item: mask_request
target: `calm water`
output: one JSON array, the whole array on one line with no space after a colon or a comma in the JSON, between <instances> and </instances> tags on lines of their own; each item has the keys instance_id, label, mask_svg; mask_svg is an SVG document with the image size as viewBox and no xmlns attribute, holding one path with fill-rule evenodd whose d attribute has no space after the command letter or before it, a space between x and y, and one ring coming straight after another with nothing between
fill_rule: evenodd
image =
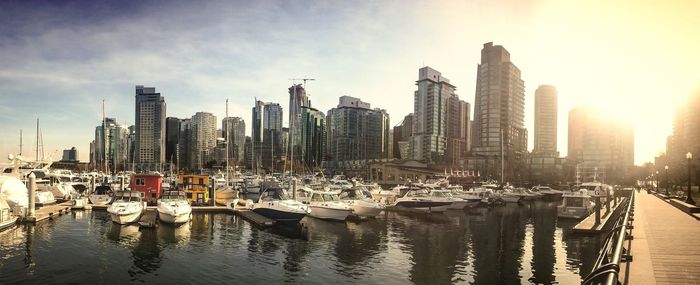
<instances>
[{"instance_id":1,"label":"calm water","mask_svg":"<svg viewBox=\"0 0 700 285\"><path fill-rule=\"evenodd\" d=\"M575 223L557 220L555 203L537 202L527 205L473 209L468 212L451 212L426 216L391 213L360 223L335 223L306 218L307 232L292 228L260 230L237 216L222 214L195 214L192 223L177 227L162 224L156 229L141 229L136 226L120 226L111 222L105 211L75 212L34 226L24 225L0 232L0 284L25 283L123 283L231 283L276 284L281 282L311 284L355 283L364 284L438 284L461 283L484 284L578 284L595 260L599 245L598 238L574 236L567 232Z\"/></svg>"}]
</instances>

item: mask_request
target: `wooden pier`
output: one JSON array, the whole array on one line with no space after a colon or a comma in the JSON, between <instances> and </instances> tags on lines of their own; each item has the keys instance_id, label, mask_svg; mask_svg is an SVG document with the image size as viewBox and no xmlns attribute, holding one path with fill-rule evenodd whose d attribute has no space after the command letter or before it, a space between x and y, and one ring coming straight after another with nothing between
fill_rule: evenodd
<instances>
[{"instance_id":1,"label":"wooden pier","mask_svg":"<svg viewBox=\"0 0 700 285\"><path fill-rule=\"evenodd\" d=\"M43 206L35 210L35 217L21 217L17 222L24 223L34 223L52 218L56 216L59 216L70 212L72 204L69 202L64 202L64 203L48 205Z\"/></svg>"},{"instance_id":2,"label":"wooden pier","mask_svg":"<svg viewBox=\"0 0 700 285\"><path fill-rule=\"evenodd\" d=\"M628 284L697 284L700 280L700 243L698 239L700 235L700 222L692 216L657 197L642 191L635 199L635 205L634 228L632 232L634 237L631 248L631 253L633 260L630 264L629 272L624 272L625 267L621 266L622 270L620 276L629 275Z\"/></svg>"},{"instance_id":3,"label":"wooden pier","mask_svg":"<svg viewBox=\"0 0 700 285\"><path fill-rule=\"evenodd\" d=\"M610 229L615 222L619 216L620 212L624 207L620 207L620 205L626 205L626 203L618 202L617 204L613 204L610 208L610 212L607 211L605 204L601 204L600 215L600 223L596 223L596 216L595 211L593 212L587 217L576 225L574 227L572 230L573 233L582 234L597 234L601 233L606 232ZM625 201L623 197L621 201Z\"/></svg>"},{"instance_id":4,"label":"wooden pier","mask_svg":"<svg viewBox=\"0 0 700 285\"><path fill-rule=\"evenodd\" d=\"M275 221L273 220L260 215L250 210L244 209L240 210L235 210L235 213L247 220L259 226L266 227L275 225Z\"/></svg>"}]
</instances>

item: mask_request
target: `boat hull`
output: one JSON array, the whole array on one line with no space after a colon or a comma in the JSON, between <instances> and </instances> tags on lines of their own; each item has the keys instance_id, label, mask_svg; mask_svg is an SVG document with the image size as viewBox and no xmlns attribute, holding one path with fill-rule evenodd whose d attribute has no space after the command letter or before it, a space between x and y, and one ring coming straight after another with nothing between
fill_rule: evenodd
<instances>
[{"instance_id":1,"label":"boat hull","mask_svg":"<svg viewBox=\"0 0 700 285\"><path fill-rule=\"evenodd\" d=\"M189 222L191 218L191 212L186 212L175 214L174 214L159 212L159 217L160 221L167 223L174 224L181 224Z\"/></svg>"},{"instance_id":2,"label":"boat hull","mask_svg":"<svg viewBox=\"0 0 700 285\"><path fill-rule=\"evenodd\" d=\"M583 219L590 215L591 211L590 209L579 207L568 207L558 206L557 209L557 214L559 218L578 219Z\"/></svg>"},{"instance_id":3,"label":"boat hull","mask_svg":"<svg viewBox=\"0 0 700 285\"><path fill-rule=\"evenodd\" d=\"M518 203L521 199L521 197L520 196L516 196L504 195L500 198L507 203Z\"/></svg>"},{"instance_id":4,"label":"boat hull","mask_svg":"<svg viewBox=\"0 0 700 285\"><path fill-rule=\"evenodd\" d=\"M5 221L1 222L0 223L0 230L2 230L11 226L15 224L18 218L18 217L15 216Z\"/></svg>"},{"instance_id":5,"label":"boat hull","mask_svg":"<svg viewBox=\"0 0 700 285\"><path fill-rule=\"evenodd\" d=\"M352 209L344 209L332 208L316 206L311 206L311 212L309 215L315 218L328 220L343 221L352 213Z\"/></svg>"},{"instance_id":6,"label":"boat hull","mask_svg":"<svg viewBox=\"0 0 700 285\"><path fill-rule=\"evenodd\" d=\"M111 201L112 199L113 198L108 195L105 195L93 194L88 196L90 203L91 203L95 205L108 205Z\"/></svg>"},{"instance_id":7,"label":"boat hull","mask_svg":"<svg viewBox=\"0 0 700 285\"><path fill-rule=\"evenodd\" d=\"M433 208L433 209L442 208L447 209L452 203L453 202L433 201L399 201L394 205L397 206L408 208L426 208L424 209Z\"/></svg>"},{"instance_id":8,"label":"boat hull","mask_svg":"<svg viewBox=\"0 0 700 285\"><path fill-rule=\"evenodd\" d=\"M351 213L354 215L365 218L371 217L375 217L380 214L383 209L384 208L374 207L370 207L364 206L355 205L351 206L353 212Z\"/></svg>"},{"instance_id":9,"label":"boat hull","mask_svg":"<svg viewBox=\"0 0 700 285\"><path fill-rule=\"evenodd\" d=\"M452 202L452 204L447 207L447 209L452 210L462 210L468 207L471 204L467 201L461 200L456 200Z\"/></svg>"},{"instance_id":10,"label":"boat hull","mask_svg":"<svg viewBox=\"0 0 700 285\"><path fill-rule=\"evenodd\" d=\"M258 214L278 222L285 222L294 223L298 222L306 216L306 213L292 212L268 208L255 208L251 210Z\"/></svg>"},{"instance_id":11,"label":"boat hull","mask_svg":"<svg viewBox=\"0 0 700 285\"><path fill-rule=\"evenodd\" d=\"M138 211L140 212L126 213L127 214L121 213L110 213L110 217L113 222L124 225L125 224L129 224L137 222L140 218L142 214L142 211Z\"/></svg>"}]
</instances>

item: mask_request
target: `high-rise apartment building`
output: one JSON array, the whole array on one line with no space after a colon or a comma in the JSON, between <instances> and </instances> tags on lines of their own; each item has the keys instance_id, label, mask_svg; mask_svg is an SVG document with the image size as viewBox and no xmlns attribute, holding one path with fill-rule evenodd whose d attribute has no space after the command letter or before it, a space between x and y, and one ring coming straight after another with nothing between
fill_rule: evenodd
<instances>
[{"instance_id":1,"label":"high-rise apartment building","mask_svg":"<svg viewBox=\"0 0 700 285\"><path fill-rule=\"evenodd\" d=\"M550 85L540 85L535 92L534 135L534 147L533 154L540 156L547 156L558 157L557 146L557 116L558 112L557 103L557 91L555 87Z\"/></svg>"},{"instance_id":2,"label":"high-rise apartment building","mask_svg":"<svg viewBox=\"0 0 700 285\"><path fill-rule=\"evenodd\" d=\"M509 52L503 47L490 42L483 45L481 52L481 60L477 68L477 77L475 97L471 150L473 161L482 174L507 181L517 179L519 170L523 169L524 157L527 152L527 131L524 126L524 83L519 69L511 62ZM501 178L501 168L504 172Z\"/></svg>"},{"instance_id":3,"label":"high-rise apartment building","mask_svg":"<svg viewBox=\"0 0 700 285\"><path fill-rule=\"evenodd\" d=\"M282 139L283 109L278 103L265 103L261 101L257 101L252 111L252 150L254 158L255 167L262 167L274 171L276 165L280 163L283 153L283 147L281 143Z\"/></svg>"},{"instance_id":4,"label":"high-rise apartment building","mask_svg":"<svg viewBox=\"0 0 700 285\"><path fill-rule=\"evenodd\" d=\"M470 121L470 103L460 100L456 95L448 98L447 105L448 109L447 114L447 145L446 162L451 165L457 165L461 159L467 156L470 148L470 130L471 126Z\"/></svg>"},{"instance_id":5,"label":"high-rise apartment building","mask_svg":"<svg viewBox=\"0 0 700 285\"><path fill-rule=\"evenodd\" d=\"M138 84L135 89L135 154L134 162L138 165L140 169L157 169L161 164L165 162L166 122L166 105L163 97L160 93L156 93L155 87L145 87Z\"/></svg>"},{"instance_id":6,"label":"high-rise apartment building","mask_svg":"<svg viewBox=\"0 0 700 285\"><path fill-rule=\"evenodd\" d=\"M124 170L126 169L126 163L128 162L129 148L129 134L128 129L125 125L118 124L114 118L105 118L102 125L95 127L95 149L92 154L94 157L90 160L100 169L105 170L105 161L109 171Z\"/></svg>"},{"instance_id":7,"label":"high-rise apartment building","mask_svg":"<svg viewBox=\"0 0 700 285\"><path fill-rule=\"evenodd\" d=\"M337 107L328 111L326 122L326 153L330 160L331 166L335 168L348 168L350 164L357 165L350 161L377 159L384 159L390 156L389 150L391 142L389 138L390 125L388 112L380 108L371 109L370 104L362 101L358 98L347 96L341 96Z\"/></svg>"},{"instance_id":8,"label":"high-rise apartment building","mask_svg":"<svg viewBox=\"0 0 700 285\"><path fill-rule=\"evenodd\" d=\"M191 156L192 158L190 162L194 168L203 168L206 163L210 162L214 158L213 151L216 146L216 134L217 130L216 126L217 122L216 118L213 114L206 112L197 112L191 119L192 140L191 149Z\"/></svg>"},{"instance_id":9,"label":"high-rise apartment building","mask_svg":"<svg viewBox=\"0 0 700 285\"><path fill-rule=\"evenodd\" d=\"M300 122L301 138L301 165L307 169L314 169L320 166L324 159L325 139L325 115L319 110L309 107L301 107L301 118Z\"/></svg>"},{"instance_id":10,"label":"high-rise apartment building","mask_svg":"<svg viewBox=\"0 0 700 285\"><path fill-rule=\"evenodd\" d=\"M426 66L419 69L419 79L416 81L417 89L414 93L414 111L413 132L410 144L412 159L433 162L447 162L448 120L449 115L448 103L448 99L458 96L455 93L455 86L450 84L448 79L444 77L438 71Z\"/></svg>"},{"instance_id":11,"label":"high-rise apartment building","mask_svg":"<svg viewBox=\"0 0 700 285\"><path fill-rule=\"evenodd\" d=\"M596 180L610 183L619 182L624 178L630 167L634 166L634 131L630 124L612 119L608 116L589 107L577 107L569 112L569 148L570 154L568 160L576 164L577 180L581 182Z\"/></svg>"},{"instance_id":12,"label":"high-rise apartment building","mask_svg":"<svg viewBox=\"0 0 700 285\"><path fill-rule=\"evenodd\" d=\"M245 140L246 137L245 132L245 123L243 119L239 117L227 117L222 120L222 124L223 136L228 142L229 149L228 152L229 158L229 162L231 165L243 163L245 160L244 154Z\"/></svg>"},{"instance_id":13,"label":"high-rise apartment building","mask_svg":"<svg viewBox=\"0 0 700 285\"><path fill-rule=\"evenodd\" d=\"M311 103L302 84L296 84L288 88L290 101L289 102L289 144L288 148L289 154L295 156L288 158L292 161L300 161L302 158L302 129L298 126L301 126L301 115L302 107L311 107Z\"/></svg>"}]
</instances>

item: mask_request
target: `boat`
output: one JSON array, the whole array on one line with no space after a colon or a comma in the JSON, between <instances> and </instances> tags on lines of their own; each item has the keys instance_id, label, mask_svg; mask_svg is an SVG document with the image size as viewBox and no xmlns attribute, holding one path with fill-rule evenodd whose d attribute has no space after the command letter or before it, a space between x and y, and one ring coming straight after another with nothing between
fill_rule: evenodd
<instances>
[{"instance_id":1,"label":"boat","mask_svg":"<svg viewBox=\"0 0 700 285\"><path fill-rule=\"evenodd\" d=\"M307 187L302 187L297 190L297 200L309 206L310 210L309 216L320 219L343 221L352 213L352 209L346 202L341 202L338 196L335 192L314 190Z\"/></svg>"},{"instance_id":2,"label":"boat","mask_svg":"<svg viewBox=\"0 0 700 285\"><path fill-rule=\"evenodd\" d=\"M0 230L2 230L11 226L15 224L18 218L18 216L14 214L13 215L12 209L11 209L9 204L5 201L5 199L0 198Z\"/></svg>"},{"instance_id":3,"label":"boat","mask_svg":"<svg viewBox=\"0 0 700 285\"><path fill-rule=\"evenodd\" d=\"M113 201L107 209L107 211L110 215L112 221L119 224L130 224L138 221L142 215L145 208L145 203L143 200L143 192L119 191L115 196Z\"/></svg>"},{"instance_id":4,"label":"boat","mask_svg":"<svg viewBox=\"0 0 700 285\"><path fill-rule=\"evenodd\" d=\"M451 201L447 201L442 199L436 199L435 197L431 197L428 191L424 189L411 189L406 192L402 197L396 199L396 200L392 206L408 208L421 211L430 212L444 212L452 203Z\"/></svg>"},{"instance_id":5,"label":"boat","mask_svg":"<svg viewBox=\"0 0 700 285\"><path fill-rule=\"evenodd\" d=\"M56 203L56 199L54 197L53 193L50 191L38 191L38 189L35 193L35 205L41 206L48 205Z\"/></svg>"},{"instance_id":6,"label":"boat","mask_svg":"<svg viewBox=\"0 0 700 285\"><path fill-rule=\"evenodd\" d=\"M225 205L230 201L238 198L238 191L233 189L229 186L224 186L221 188L217 188L215 191L215 202L220 205Z\"/></svg>"},{"instance_id":7,"label":"boat","mask_svg":"<svg viewBox=\"0 0 700 285\"><path fill-rule=\"evenodd\" d=\"M467 205L463 208L470 208L478 206L481 202L482 202L483 198L465 191L464 191L462 187L458 187L450 187L446 188L451 192L452 197L461 199L465 201Z\"/></svg>"},{"instance_id":8,"label":"boat","mask_svg":"<svg viewBox=\"0 0 700 285\"><path fill-rule=\"evenodd\" d=\"M557 207L557 213L558 217L563 218L582 219L586 217L592 213L594 206L593 202L591 201L591 197L588 190L584 189L581 189L575 192L564 193L562 196L563 199L562 204Z\"/></svg>"},{"instance_id":9,"label":"boat","mask_svg":"<svg viewBox=\"0 0 700 285\"><path fill-rule=\"evenodd\" d=\"M542 195L543 195L543 200L549 201L553 201L561 199L564 193L563 191L555 190L548 186L543 186L537 185L539 186L534 186L530 191L534 193L538 193Z\"/></svg>"},{"instance_id":10,"label":"boat","mask_svg":"<svg viewBox=\"0 0 700 285\"><path fill-rule=\"evenodd\" d=\"M470 205L470 202L453 196L452 195L450 190L442 189L434 189L429 191L430 196L438 200L442 200L452 202L446 209L453 210L462 210L466 208Z\"/></svg>"},{"instance_id":11,"label":"boat","mask_svg":"<svg viewBox=\"0 0 700 285\"><path fill-rule=\"evenodd\" d=\"M192 214L192 209L187 200L185 192L181 191L165 191L162 195L158 202L157 208L159 220L166 223L177 224L185 223L191 220Z\"/></svg>"},{"instance_id":12,"label":"boat","mask_svg":"<svg viewBox=\"0 0 700 285\"><path fill-rule=\"evenodd\" d=\"M251 204L252 200L248 200L247 205L251 211L268 218L279 222L298 223L303 218L310 213L310 208L306 205L289 197L285 190L281 188L267 188L261 192L257 202Z\"/></svg>"},{"instance_id":13,"label":"boat","mask_svg":"<svg viewBox=\"0 0 700 285\"><path fill-rule=\"evenodd\" d=\"M100 185L95 188L94 192L87 196L90 202L91 203L95 205L108 205L112 200L113 193L112 188L108 185Z\"/></svg>"},{"instance_id":14,"label":"boat","mask_svg":"<svg viewBox=\"0 0 700 285\"><path fill-rule=\"evenodd\" d=\"M13 176L4 175L0 175L0 199L4 200L10 207L19 207L28 208L28 190L24 183L18 178Z\"/></svg>"},{"instance_id":15,"label":"boat","mask_svg":"<svg viewBox=\"0 0 700 285\"><path fill-rule=\"evenodd\" d=\"M391 190L386 190L382 188L382 187L375 183L376 184L371 184L367 185L367 184L361 186L365 187L370 191L372 199L384 205L390 205L394 203L396 198L399 196L400 190L398 187L402 187L403 186L398 186Z\"/></svg>"},{"instance_id":16,"label":"boat","mask_svg":"<svg viewBox=\"0 0 700 285\"><path fill-rule=\"evenodd\" d=\"M361 218L372 218L377 216L385 207L378 202L372 199L372 195L366 187L362 186L356 186L350 189L343 189L339 196L340 200L348 205L352 210L352 214Z\"/></svg>"},{"instance_id":17,"label":"boat","mask_svg":"<svg viewBox=\"0 0 700 285\"><path fill-rule=\"evenodd\" d=\"M521 201L523 197L523 196L508 189L504 189L502 190L498 190L496 193L504 202L509 203L517 203Z\"/></svg>"},{"instance_id":18,"label":"boat","mask_svg":"<svg viewBox=\"0 0 700 285\"><path fill-rule=\"evenodd\" d=\"M85 209L90 207L89 204L89 199L85 196L81 195L71 200L71 209L75 210L78 209Z\"/></svg>"}]
</instances>

